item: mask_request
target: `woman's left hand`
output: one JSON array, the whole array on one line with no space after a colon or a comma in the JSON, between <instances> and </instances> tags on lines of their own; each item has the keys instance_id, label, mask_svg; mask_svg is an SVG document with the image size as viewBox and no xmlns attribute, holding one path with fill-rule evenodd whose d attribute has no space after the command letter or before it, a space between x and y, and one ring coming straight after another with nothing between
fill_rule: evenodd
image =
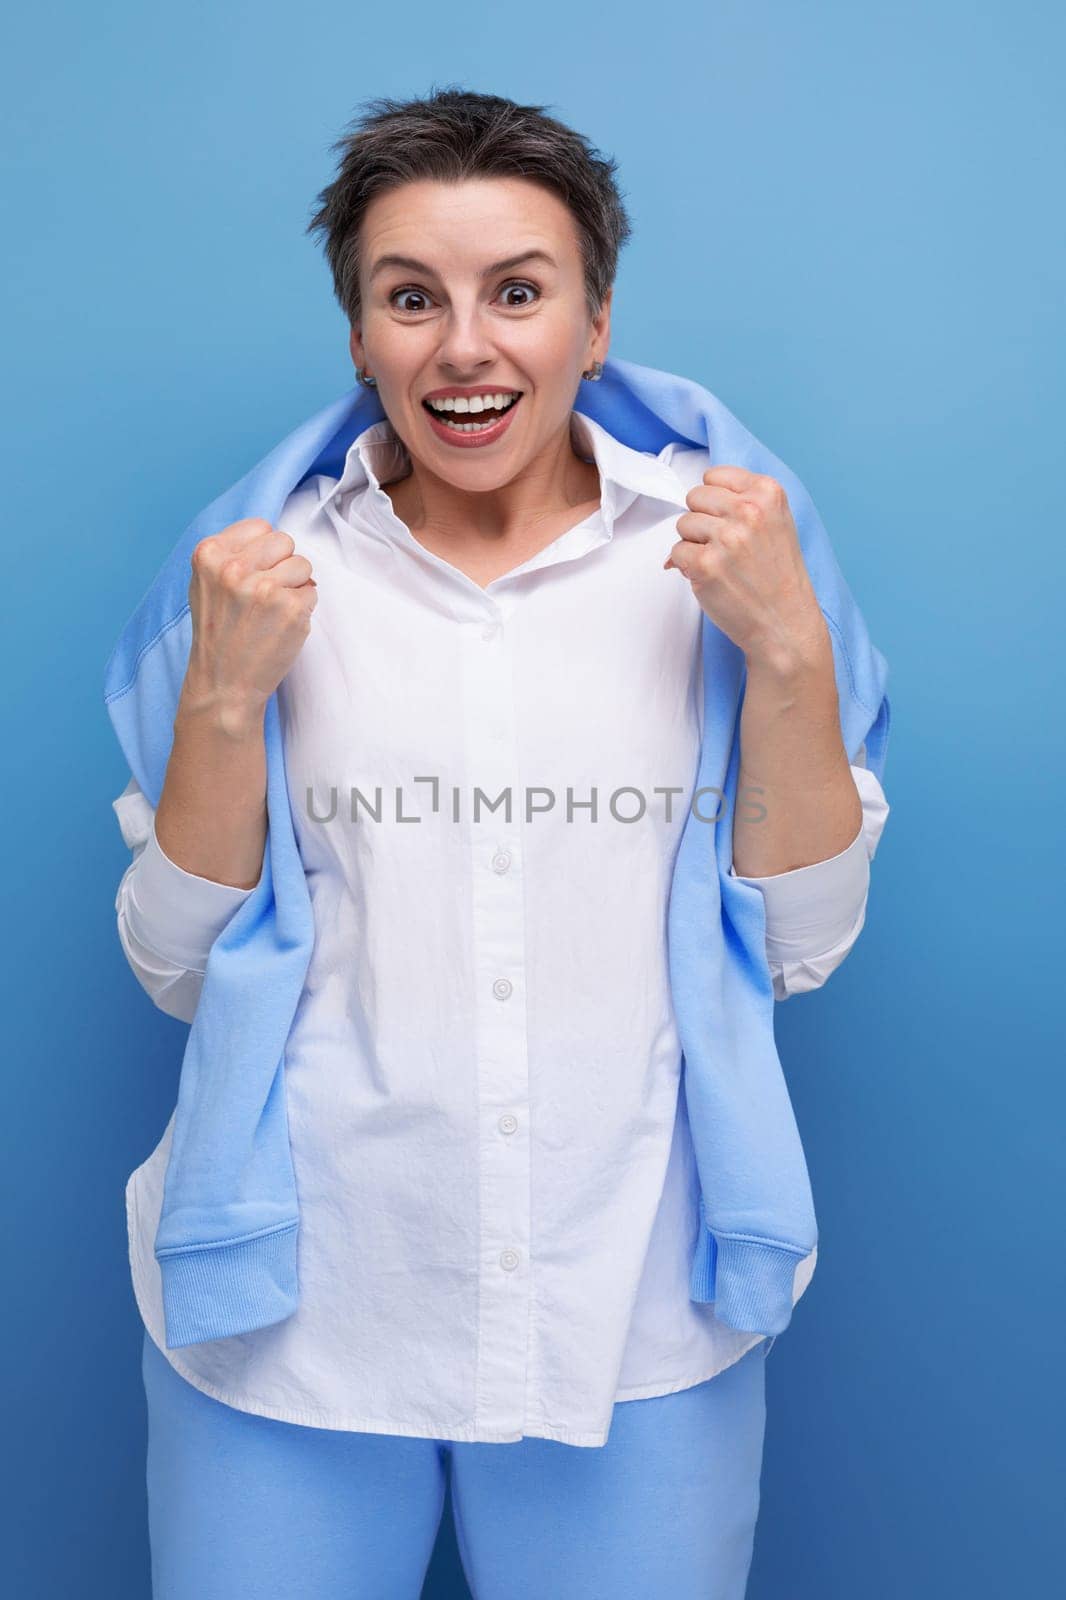
<instances>
[{"instance_id":1,"label":"woman's left hand","mask_svg":"<svg viewBox=\"0 0 1066 1600\"><path fill-rule=\"evenodd\" d=\"M825 647L829 635L804 560L786 492L776 479L735 466L723 465L708 469L686 496L687 511L676 521L681 538L664 563L664 570L673 567L688 578L701 609L744 653L747 659L785 667Z\"/></svg>"}]
</instances>

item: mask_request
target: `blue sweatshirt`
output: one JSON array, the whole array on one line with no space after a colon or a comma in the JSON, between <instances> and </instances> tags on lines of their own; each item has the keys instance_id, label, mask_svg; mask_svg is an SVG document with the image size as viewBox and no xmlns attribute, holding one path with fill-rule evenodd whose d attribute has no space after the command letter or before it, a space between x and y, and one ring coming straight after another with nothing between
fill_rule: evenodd
<instances>
[{"instance_id":1,"label":"blue sweatshirt","mask_svg":"<svg viewBox=\"0 0 1066 1600\"><path fill-rule=\"evenodd\" d=\"M677 851L667 912L671 993L683 1055L682 1080L700 1183L700 1234L691 1265L689 1294L731 1327L773 1336L790 1324L796 1267L817 1248L817 1228L808 1170L776 1044L762 892L730 874L745 662L742 651L704 614L702 625L704 728L695 794ZM155 1254L160 1267L168 1349L247 1332L281 1321L298 1307L299 1208L288 1136L283 1055L310 959L314 931L310 902L290 811L276 693L265 706L268 839L261 879L214 941L184 1053ZM311 475L338 476L353 437L385 414L376 391L359 385L313 415L195 518L180 538L120 634L105 668L105 705L130 770L153 808L159 803L192 636L188 594L193 546L241 517L277 519L289 494ZM832 640L842 738L849 760L866 744L866 764L882 781L889 728L886 661L873 645L812 501L800 481L712 394L689 379L611 358L599 383L583 386L577 407L631 448L656 454L671 441L711 450L711 460L774 476L787 491L805 562Z\"/></svg>"}]
</instances>

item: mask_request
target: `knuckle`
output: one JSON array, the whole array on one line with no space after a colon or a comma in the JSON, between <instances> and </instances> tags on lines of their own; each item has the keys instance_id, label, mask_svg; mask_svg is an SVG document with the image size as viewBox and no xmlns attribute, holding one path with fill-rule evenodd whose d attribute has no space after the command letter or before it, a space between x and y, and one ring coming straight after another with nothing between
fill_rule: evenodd
<instances>
[{"instance_id":1,"label":"knuckle","mask_svg":"<svg viewBox=\"0 0 1066 1600\"><path fill-rule=\"evenodd\" d=\"M208 535L203 538L194 546L191 557L191 564L196 571L208 571L214 565L220 549L217 535Z\"/></svg>"},{"instance_id":2,"label":"knuckle","mask_svg":"<svg viewBox=\"0 0 1066 1600\"><path fill-rule=\"evenodd\" d=\"M271 603L274 595L275 587L273 580L268 573L259 573L253 581L250 590L250 597L255 604L265 606Z\"/></svg>"},{"instance_id":3,"label":"knuckle","mask_svg":"<svg viewBox=\"0 0 1066 1600\"><path fill-rule=\"evenodd\" d=\"M229 555L222 560L217 568L216 575L220 583L229 588L237 588L242 581L244 569L242 559L237 555Z\"/></svg>"}]
</instances>

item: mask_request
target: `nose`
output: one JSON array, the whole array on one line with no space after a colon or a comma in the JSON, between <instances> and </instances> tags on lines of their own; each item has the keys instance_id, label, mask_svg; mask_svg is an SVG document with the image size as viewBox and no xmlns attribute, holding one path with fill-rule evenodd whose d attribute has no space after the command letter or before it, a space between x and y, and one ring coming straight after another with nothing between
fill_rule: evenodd
<instances>
[{"instance_id":1,"label":"nose","mask_svg":"<svg viewBox=\"0 0 1066 1600\"><path fill-rule=\"evenodd\" d=\"M438 360L442 368L449 372L452 381L459 383L473 381L484 368L493 364L496 356L485 314L477 304L466 308L453 306L446 315L438 348Z\"/></svg>"}]
</instances>

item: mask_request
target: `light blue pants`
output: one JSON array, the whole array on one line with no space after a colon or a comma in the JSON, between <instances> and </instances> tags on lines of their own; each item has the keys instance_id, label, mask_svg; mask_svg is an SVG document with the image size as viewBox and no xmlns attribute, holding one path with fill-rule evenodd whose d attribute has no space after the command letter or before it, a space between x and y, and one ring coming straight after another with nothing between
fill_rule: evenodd
<instances>
[{"instance_id":1,"label":"light blue pants","mask_svg":"<svg viewBox=\"0 0 1066 1600\"><path fill-rule=\"evenodd\" d=\"M468 1585L476 1600L744 1600L758 1511L765 1421L765 1340L715 1378L671 1395L616 1403L607 1445L590 1449L532 1437L508 1445L317 1429L245 1413L205 1395L179 1375L145 1333L142 1365L148 1412L147 1490L154 1600L419 1600L440 1523L449 1474L457 1542Z\"/></svg>"}]
</instances>

